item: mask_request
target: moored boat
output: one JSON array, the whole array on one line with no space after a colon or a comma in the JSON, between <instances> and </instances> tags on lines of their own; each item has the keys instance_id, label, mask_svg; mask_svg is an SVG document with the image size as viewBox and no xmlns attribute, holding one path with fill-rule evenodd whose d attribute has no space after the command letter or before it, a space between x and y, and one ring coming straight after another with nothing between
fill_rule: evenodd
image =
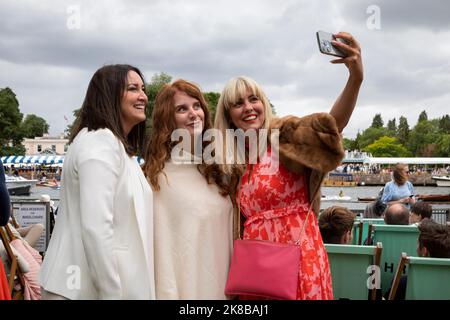
<instances>
[{"instance_id":1,"label":"moored boat","mask_svg":"<svg viewBox=\"0 0 450 320\"><path fill-rule=\"evenodd\" d=\"M420 194L416 195L416 197L417 199L422 201L439 202L450 202L450 194Z\"/></svg>"},{"instance_id":2,"label":"moored boat","mask_svg":"<svg viewBox=\"0 0 450 320\"><path fill-rule=\"evenodd\" d=\"M35 187L38 180L31 180L18 176L13 176L5 175L6 184L8 191L11 195L25 195L30 193L30 188Z\"/></svg>"},{"instance_id":3,"label":"moored boat","mask_svg":"<svg viewBox=\"0 0 450 320\"><path fill-rule=\"evenodd\" d=\"M450 176L433 176L432 179L436 181L437 186L442 187L450 187Z\"/></svg>"}]
</instances>

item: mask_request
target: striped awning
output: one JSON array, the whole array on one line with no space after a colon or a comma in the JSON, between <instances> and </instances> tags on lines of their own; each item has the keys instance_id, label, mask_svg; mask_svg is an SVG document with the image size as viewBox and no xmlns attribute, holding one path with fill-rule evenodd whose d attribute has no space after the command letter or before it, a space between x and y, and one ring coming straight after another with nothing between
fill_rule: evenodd
<instances>
[{"instance_id":1,"label":"striped awning","mask_svg":"<svg viewBox=\"0 0 450 320\"><path fill-rule=\"evenodd\" d=\"M2 164L41 164L45 165L56 164L62 164L64 161L64 156L57 156L51 155L45 156L38 155L34 156L5 156L1 157ZM138 157L134 157L138 162L141 166L144 162L143 158Z\"/></svg>"},{"instance_id":2,"label":"striped awning","mask_svg":"<svg viewBox=\"0 0 450 320\"><path fill-rule=\"evenodd\" d=\"M46 155L48 156L35 155L37 156L5 156L1 157L1 160L3 164L44 164L42 165L51 164L62 164L64 160L64 156Z\"/></svg>"}]
</instances>

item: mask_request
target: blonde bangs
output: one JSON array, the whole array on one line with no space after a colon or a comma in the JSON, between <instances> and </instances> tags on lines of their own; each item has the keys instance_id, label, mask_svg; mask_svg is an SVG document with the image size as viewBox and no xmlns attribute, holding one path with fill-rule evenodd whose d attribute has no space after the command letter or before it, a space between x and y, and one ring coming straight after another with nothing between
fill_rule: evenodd
<instances>
[{"instance_id":1,"label":"blonde bangs","mask_svg":"<svg viewBox=\"0 0 450 320\"><path fill-rule=\"evenodd\" d=\"M263 126L264 129L267 129L271 120L273 119L272 109L268 100L265 94L262 90L260 86L252 79L248 77L244 76L240 76L229 80L222 93L223 103L224 109L227 111L239 101L237 100L244 99L248 91L259 98L262 102L264 106L265 112L265 120Z\"/></svg>"}]
</instances>

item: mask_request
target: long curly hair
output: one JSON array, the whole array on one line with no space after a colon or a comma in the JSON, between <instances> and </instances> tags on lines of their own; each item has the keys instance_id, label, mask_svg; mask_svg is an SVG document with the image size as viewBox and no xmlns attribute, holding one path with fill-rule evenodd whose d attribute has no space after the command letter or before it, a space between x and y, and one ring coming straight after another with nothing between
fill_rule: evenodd
<instances>
[{"instance_id":1,"label":"long curly hair","mask_svg":"<svg viewBox=\"0 0 450 320\"><path fill-rule=\"evenodd\" d=\"M204 123L202 133L202 137L206 130L212 129L211 116L206 101L199 87L195 83L180 79L172 83L164 86L158 94L156 98L152 115L152 120L153 126L150 137L146 146L144 154L145 163L143 167L144 172L154 191L160 191L159 178L159 174L164 174L163 170L166 162L170 159L172 149L178 142L171 141L172 132L176 129L174 97L177 92L183 92L199 101L204 114ZM197 165L198 170L205 178L208 184L214 183L218 186L220 193L224 196L229 194L229 177L221 170L217 164L207 164L203 162ZM211 142L209 141L202 141L202 152Z\"/></svg>"}]
</instances>

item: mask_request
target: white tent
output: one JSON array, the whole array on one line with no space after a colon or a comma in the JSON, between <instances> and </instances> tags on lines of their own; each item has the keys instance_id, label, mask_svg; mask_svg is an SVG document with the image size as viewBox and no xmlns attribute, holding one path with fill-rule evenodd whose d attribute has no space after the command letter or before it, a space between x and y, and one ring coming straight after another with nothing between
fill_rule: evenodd
<instances>
[{"instance_id":1,"label":"white tent","mask_svg":"<svg viewBox=\"0 0 450 320\"><path fill-rule=\"evenodd\" d=\"M418 157L414 158L415 157L405 158L383 157L368 157L364 159L364 164L392 164L403 163L407 164L426 165L450 165L450 158L444 158L422 157L423 158Z\"/></svg>"}]
</instances>

